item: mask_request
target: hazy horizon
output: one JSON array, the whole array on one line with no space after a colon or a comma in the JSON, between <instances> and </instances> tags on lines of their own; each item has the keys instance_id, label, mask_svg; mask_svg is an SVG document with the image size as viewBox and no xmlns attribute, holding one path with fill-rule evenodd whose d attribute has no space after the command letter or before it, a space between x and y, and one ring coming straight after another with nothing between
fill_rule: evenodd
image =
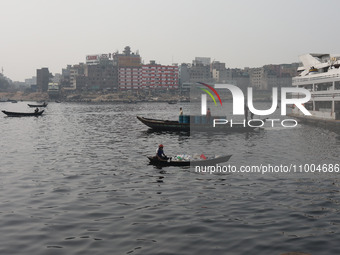
<instances>
[{"instance_id":1,"label":"hazy horizon","mask_svg":"<svg viewBox=\"0 0 340 255\"><path fill-rule=\"evenodd\" d=\"M334 0L318 1L292 1L247 0L233 1L219 0L211 1L195 0L175 1L137 0L105 0L91 1L87 0L57 1L32 0L28 1L12 0L0 0L2 12L0 19L1 43L0 52L0 68L4 68L4 75L15 81L21 81L36 75L36 69L46 67L53 73L58 73L69 64L73 65L85 61L85 56L91 54L112 53L116 51L122 52L125 46L130 46L133 52L138 50L145 64L152 60L165 65L175 63L191 63L195 57L209 57L213 60L224 62L228 68L260 67L267 64L280 64L298 62L298 56L307 53L339 53L338 40L339 36L336 29L336 25L340 19L336 12L340 6L340 2Z\"/></svg>"}]
</instances>

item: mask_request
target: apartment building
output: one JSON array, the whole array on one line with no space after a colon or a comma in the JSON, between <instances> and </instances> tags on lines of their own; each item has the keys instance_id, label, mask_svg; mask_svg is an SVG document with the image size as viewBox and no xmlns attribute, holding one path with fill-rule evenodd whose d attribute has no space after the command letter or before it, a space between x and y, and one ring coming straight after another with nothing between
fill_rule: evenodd
<instances>
[{"instance_id":1,"label":"apartment building","mask_svg":"<svg viewBox=\"0 0 340 255\"><path fill-rule=\"evenodd\" d=\"M131 52L131 48L127 45L124 49L123 53L116 52L112 55L114 64L118 67L118 90L135 90L141 88L141 82L142 72L141 68L142 64L141 58L138 52Z\"/></svg>"},{"instance_id":2,"label":"apartment building","mask_svg":"<svg viewBox=\"0 0 340 255\"><path fill-rule=\"evenodd\" d=\"M153 61L151 61L150 64L142 66L142 79L141 88L144 89L178 89L179 85L179 71L178 66L163 65L159 65L157 64Z\"/></svg>"},{"instance_id":3,"label":"apartment building","mask_svg":"<svg viewBox=\"0 0 340 255\"><path fill-rule=\"evenodd\" d=\"M142 68L140 67L134 66L136 67L131 66L133 67L119 67L118 74L118 86L119 90L137 90L141 88L142 80Z\"/></svg>"}]
</instances>

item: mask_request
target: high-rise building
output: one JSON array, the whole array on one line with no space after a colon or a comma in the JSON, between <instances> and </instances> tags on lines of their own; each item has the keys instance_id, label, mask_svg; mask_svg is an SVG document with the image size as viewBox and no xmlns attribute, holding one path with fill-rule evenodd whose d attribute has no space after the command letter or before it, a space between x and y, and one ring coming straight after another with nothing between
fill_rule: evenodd
<instances>
[{"instance_id":1,"label":"high-rise building","mask_svg":"<svg viewBox=\"0 0 340 255\"><path fill-rule=\"evenodd\" d=\"M212 80L212 76L210 70L210 65L206 65L199 61L193 61L193 63L189 71L190 77L190 81L193 82L211 82Z\"/></svg>"},{"instance_id":2,"label":"high-rise building","mask_svg":"<svg viewBox=\"0 0 340 255\"><path fill-rule=\"evenodd\" d=\"M112 57L113 57L114 64L118 66L118 86L119 90L133 90L141 88L141 68L142 64L140 55L139 55L138 51L135 53L131 52L130 46L126 46L122 54L118 52L114 53Z\"/></svg>"},{"instance_id":3,"label":"high-rise building","mask_svg":"<svg viewBox=\"0 0 340 255\"><path fill-rule=\"evenodd\" d=\"M37 90L40 92L47 92L48 88L48 86L50 75L48 68L40 68L42 69L37 69Z\"/></svg>"}]
</instances>

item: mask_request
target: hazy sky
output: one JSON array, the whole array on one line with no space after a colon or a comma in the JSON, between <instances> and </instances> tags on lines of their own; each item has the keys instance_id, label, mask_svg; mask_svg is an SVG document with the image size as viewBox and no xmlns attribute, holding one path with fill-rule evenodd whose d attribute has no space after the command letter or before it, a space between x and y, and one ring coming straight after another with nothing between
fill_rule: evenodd
<instances>
[{"instance_id":1,"label":"hazy sky","mask_svg":"<svg viewBox=\"0 0 340 255\"><path fill-rule=\"evenodd\" d=\"M174 0L0 0L0 65L4 70L4 75L15 81L21 81L36 75L36 68L48 67L51 73L59 73L68 64L76 64L84 61L87 54L112 53L129 45L133 51L138 50L145 64L154 59L159 64L183 63L191 63L195 57L206 57L226 63L226 66L231 68L258 67L268 64L276 64L297 62L299 55L310 52L319 53L340 53L340 26L340 1L336 0L284 0Z\"/></svg>"}]
</instances>

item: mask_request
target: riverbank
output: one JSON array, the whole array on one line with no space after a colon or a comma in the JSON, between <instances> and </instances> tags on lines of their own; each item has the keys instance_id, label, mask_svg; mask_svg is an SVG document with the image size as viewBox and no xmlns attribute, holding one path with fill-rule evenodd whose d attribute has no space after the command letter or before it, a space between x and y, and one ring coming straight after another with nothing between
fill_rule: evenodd
<instances>
[{"instance_id":1,"label":"riverbank","mask_svg":"<svg viewBox=\"0 0 340 255\"><path fill-rule=\"evenodd\" d=\"M142 101L158 102L181 101L186 101L190 100L187 97L178 95L161 94L156 96L138 96L126 93L108 93L104 94L98 93L82 93L74 94L66 95L57 99L60 101L69 102L121 102L130 103ZM11 100L22 101L55 101L56 99L51 99L47 93L34 92L36 93L14 92L6 92L4 93L0 93L0 99L3 101Z\"/></svg>"},{"instance_id":2,"label":"riverbank","mask_svg":"<svg viewBox=\"0 0 340 255\"><path fill-rule=\"evenodd\" d=\"M3 100L7 100L26 101L48 101L49 99L49 97L47 93L42 93L38 92L32 93L27 93L20 91L16 92L6 92L0 93L0 99Z\"/></svg>"}]
</instances>

